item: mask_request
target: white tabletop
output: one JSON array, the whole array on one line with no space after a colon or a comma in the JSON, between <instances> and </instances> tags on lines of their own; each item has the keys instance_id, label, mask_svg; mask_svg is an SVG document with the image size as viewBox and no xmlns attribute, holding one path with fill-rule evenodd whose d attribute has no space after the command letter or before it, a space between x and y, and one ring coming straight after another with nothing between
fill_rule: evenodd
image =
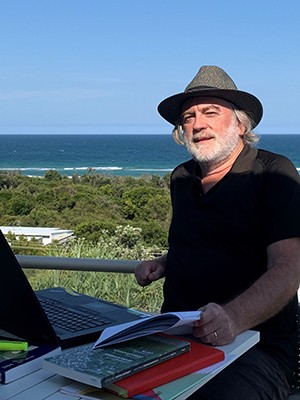
<instances>
[{"instance_id":1,"label":"white tabletop","mask_svg":"<svg viewBox=\"0 0 300 400\"><path fill-rule=\"evenodd\" d=\"M70 380L41 369L24 377L8 384L0 385L0 399L3 400L45 400L43 399L52 400L68 400L70 399L75 400L74 396L68 396L60 392L60 388L71 382Z\"/></svg>"}]
</instances>

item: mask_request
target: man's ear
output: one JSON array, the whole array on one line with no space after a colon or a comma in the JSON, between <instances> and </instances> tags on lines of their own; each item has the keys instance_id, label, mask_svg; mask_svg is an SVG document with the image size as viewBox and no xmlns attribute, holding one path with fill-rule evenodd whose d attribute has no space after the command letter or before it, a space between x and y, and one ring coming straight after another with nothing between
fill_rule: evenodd
<instances>
[{"instance_id":1,"label":"man's ear","mask_svg":"<svg viewBox=\"0 0 300 400\"><path fill-rule=\"evenodd\" d=\"M173 136L174 139L176 143L183 145L185 144L184 137L184 132L183 128L181 124L177 124L174 128L172 132Z\"/></svg>"},{"instance_id":2,"label":"man's ear","mask_svg":"<svg viewBox=\"0 0 300 400\"><path fill-rule=\"evenodd\" d=\"M241 121L237 120L238 124L239 132L239 136L242 137L246 134L247 130L247 128Z\"/></svg>"}]
</instances>

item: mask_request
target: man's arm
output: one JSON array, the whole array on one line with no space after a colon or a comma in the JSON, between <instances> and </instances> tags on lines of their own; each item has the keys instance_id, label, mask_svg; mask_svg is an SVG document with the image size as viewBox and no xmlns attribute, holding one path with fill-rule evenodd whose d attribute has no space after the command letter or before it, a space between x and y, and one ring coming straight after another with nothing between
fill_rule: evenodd
<instances>
[{"instance_id":1,"label":"man's arm","mask_svg":"<svg viewBox=\"0 0 300 400\"><path fill-rule=\"evenodd\" d=\"M194 334L205 342L211 343L215 345L221 345L229 343L240 333L257 325L265 321L279 312L291 299L298 289L300 281L300 238L291 238L274 243L269 246L267 250L268 256L268 270L244 292L225 305L221 306L214 303L211 303L204 307L204 311L200 320L195 323Z\"/></svg>"}]
</instances>

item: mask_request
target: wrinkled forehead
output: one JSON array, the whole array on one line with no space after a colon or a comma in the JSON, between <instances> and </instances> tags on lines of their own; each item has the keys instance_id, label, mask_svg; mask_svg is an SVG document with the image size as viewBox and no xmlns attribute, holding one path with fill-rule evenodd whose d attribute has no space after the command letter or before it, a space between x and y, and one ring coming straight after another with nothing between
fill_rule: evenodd
<instances>
[{"instance_id":1,"label":"wrinkled forehead","mask_svg":"<svg viewBox=\"0 0 300 400\"><path fill-rule=\"evenodd\" d=\"M185 101L184 102L181 107L181 115L187 110L192 107L196 105L211 106L223 107L229 109L237 108L233 106L233 104L225 100L219 98L211 97L206 97L200 96L202 97L194 97L190 98Z\"/></svg>"}]
</instances>

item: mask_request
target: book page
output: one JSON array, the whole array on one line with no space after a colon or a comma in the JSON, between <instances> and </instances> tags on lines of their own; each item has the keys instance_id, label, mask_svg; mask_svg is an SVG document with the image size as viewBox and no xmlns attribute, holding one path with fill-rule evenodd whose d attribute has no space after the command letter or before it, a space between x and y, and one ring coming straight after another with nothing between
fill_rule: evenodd
<instances>
[{"instance_id":1,"label":"book page","mask_svg":"<svg viewBox=\"0 0 300 400\"><path fill-rule=\"evenodd\" d=\"M184 334L191 333L193 322L199 319L201 315L201 311L197 310L198 311L182 312L174 312L159 314L143 318L143 319L105 328L99 338L95 343L94 348L102 346L109 345L120 342L155 333L163 332L170 334Z\"/></svg>"}]
</instances>

